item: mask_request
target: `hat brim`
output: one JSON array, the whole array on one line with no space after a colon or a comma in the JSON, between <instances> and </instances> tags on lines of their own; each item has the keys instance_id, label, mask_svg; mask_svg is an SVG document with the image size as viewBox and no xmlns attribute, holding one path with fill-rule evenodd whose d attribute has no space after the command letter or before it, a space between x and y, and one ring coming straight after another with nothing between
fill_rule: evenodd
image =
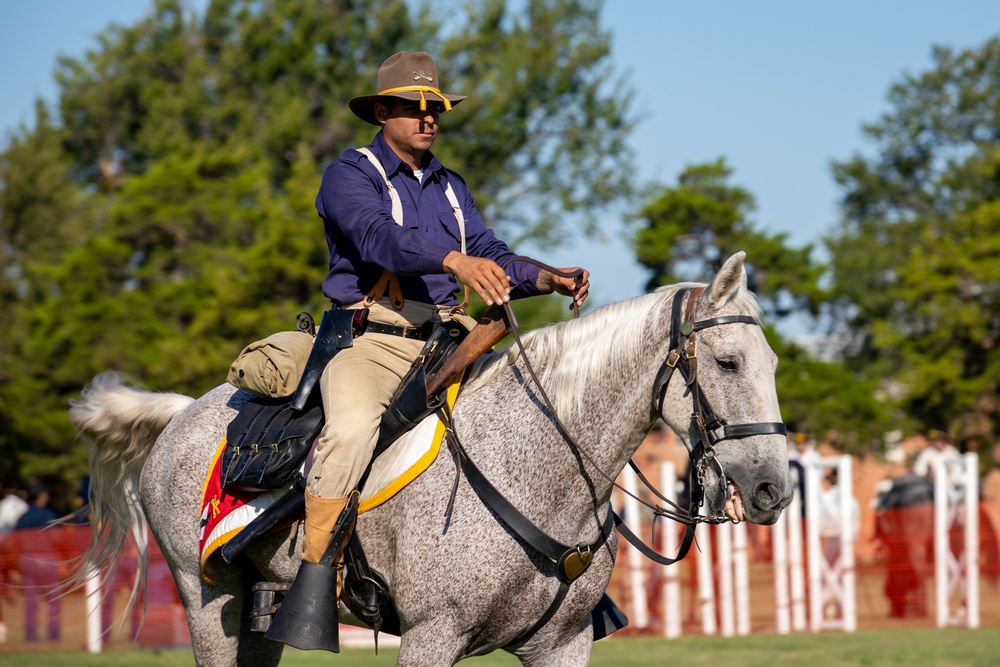
<instances>
[{"instance_id":1,"label":"hat brim","mask_svg":"<svg viewBox=\"0 0 1000 667\"><path fill-rule=\"evenodd\" d=\"M349 102L349 107L354 114L362 120L372 125L381 126L374 114L374 103L381 101L386 101L393 98L415 101L420 100L420 93L416 91L403 91L389 95L369 95L352 98ZM464 100L467 96L452 95L446 93L442 95L454 106ZM425 93L423 98L430 102L441 101L435 93Z\"/></svg>"}]
</instances>

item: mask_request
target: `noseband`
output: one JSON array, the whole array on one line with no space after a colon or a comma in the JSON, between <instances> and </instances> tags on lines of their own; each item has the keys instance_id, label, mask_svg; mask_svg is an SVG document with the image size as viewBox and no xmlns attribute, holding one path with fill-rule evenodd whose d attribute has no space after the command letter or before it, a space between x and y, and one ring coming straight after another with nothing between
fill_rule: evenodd
<instances>
[{"instance_id":1,"label":"noseband","mask_svg":"<svg viewBox=\"0 0 1000 667\"><path fill-rule=\"evenodd\" d=\"M704 287L679 289L674 296L672 304L670 334L670 352L657 374L653 388L653 402L657 413L665 421L663 409L667 388L675 370L679 370L692 398L693 408L691 416L691 439L688 449L695 471L691 484L691 515L697 511L696 496L699 505L704 495L703 484L709 464L716 468L723 494L728 493L728 481L721 463L716 456L714 446L723 440L740 439L759 435L786 434L786 426L781 422L730 424L716 415L698 382L698 349L697 332L720 325L741 323L761 326L755 317L747 315L731 315L695 321L694 317L698 298ZM682 305L687 295L687 307L683 323L681 319Z\"/></svg>"}]
</instances>

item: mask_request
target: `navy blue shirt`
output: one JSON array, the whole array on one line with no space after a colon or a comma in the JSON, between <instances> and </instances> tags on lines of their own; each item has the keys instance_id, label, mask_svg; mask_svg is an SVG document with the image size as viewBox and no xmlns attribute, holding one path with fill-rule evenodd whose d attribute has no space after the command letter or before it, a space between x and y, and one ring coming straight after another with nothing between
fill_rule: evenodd
<instances>
[{"instance_id":1,"label":"navy blue shirt","mask_svg":"<svg viewBox=\"0 0 1000 667\"><path fill-rule=\"evenodd\" d=\"M398 226L393 219L391 199L383 178L364 155L351 148L326 168L316 200L316 208L323 221L330 254L330 269L323 283L323 293L336 304L346 305L358 302L371 290L385 268L397 274L404 299L439 305L456 305L457 281L443 270L443 260L449 251L461 251L461 235L455 214L445 194L445 184L450 184L464 214L467 255L491 259L502 266L516 255L487 228L463 179L430 154L421 181L387 144L380 132L368 147L380 161L402 202L403 224ZM505 269L512 280L512 298L541 294L536 285L538 267L516 261Z\"/></svg>"},{"instance_id":2,"label":"navy blue shirt","mask_svg":"<svg viewBox=\"0 0 1000 667\"><path fill-rule=\"evenodd\" d=\"M32 504L27 511L19 518L14 529L32 529L45 527L59 518L55 511L47 507L40 507Z\"/></svg>"}]
</instances>

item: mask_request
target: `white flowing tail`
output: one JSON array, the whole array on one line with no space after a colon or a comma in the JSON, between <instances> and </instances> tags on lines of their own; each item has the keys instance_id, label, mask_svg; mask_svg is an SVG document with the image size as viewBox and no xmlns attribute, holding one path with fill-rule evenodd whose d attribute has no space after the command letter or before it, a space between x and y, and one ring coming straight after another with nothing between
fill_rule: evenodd
<instances>
[{"instance_id":1,"label":"white flowing tail","mask_svg":"<svg viewBox=\"0 0 1000 667\"><path fill-rule=\"evenodd\" d=\"M143 466L158 436L175 416L194 402L193 398L174 393L154 393L126 386L121 375L113 372L98 375L83 392L81 400L72 402L70 413L71 422L79 434L91 440L90 465L90 506L93 535L91 544L81 558L83 567L65 584L67 589L80 585L97 571L107 577L115 574L129 538L135 543L138 558L135 580L129 602L121 617L125 620L146 587L148 568L148 523L139 498L139 480Z\"/></svg>"}]
</instances>

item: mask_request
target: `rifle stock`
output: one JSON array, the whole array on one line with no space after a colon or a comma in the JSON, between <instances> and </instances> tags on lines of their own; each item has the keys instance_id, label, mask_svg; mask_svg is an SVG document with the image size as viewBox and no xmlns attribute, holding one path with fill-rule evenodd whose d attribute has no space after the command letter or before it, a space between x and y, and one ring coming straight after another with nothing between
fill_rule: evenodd
<instances>
[{"instance_id":1,"label":"rifle stock","mask_svg":"<svg viewBox=\"0 0 1000 667\"><path fill-rule=\"evenodd\" d=\"M502 307L494 305L489 308L455 351L427 383L427 397L435 396L448 387L458 375L482 354L494 346L508 334L509 327Z\"/></svg>"}]
</instances>

